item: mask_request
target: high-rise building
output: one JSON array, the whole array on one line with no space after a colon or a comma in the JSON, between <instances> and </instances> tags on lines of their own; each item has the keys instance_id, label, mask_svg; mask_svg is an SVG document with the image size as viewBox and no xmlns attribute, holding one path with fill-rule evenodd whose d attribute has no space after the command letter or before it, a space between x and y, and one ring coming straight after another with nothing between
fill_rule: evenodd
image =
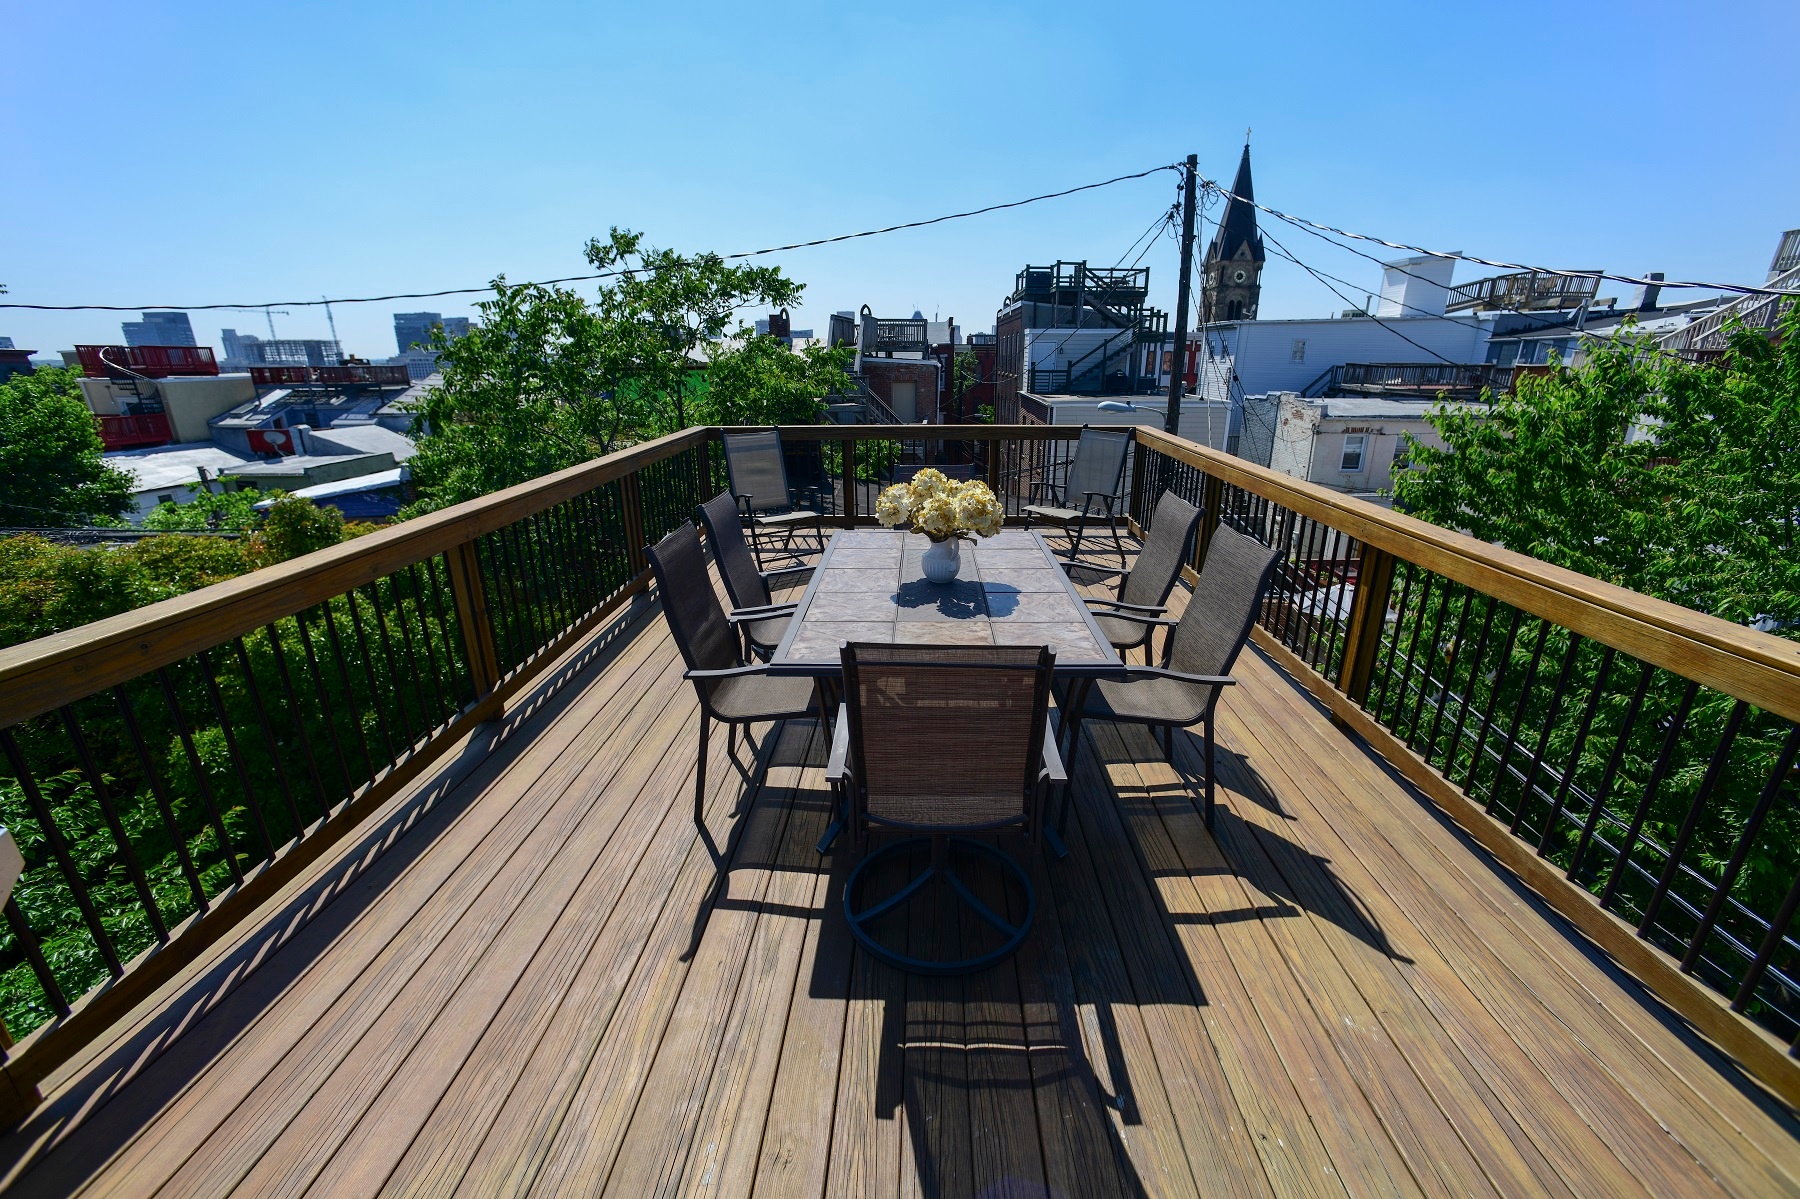
<instances>
[{"instance_id":1,"label":"high-rise building","mask_svg":"<svg viewBox=\"0 0 1800 1199\"><path fill-rule=\"evenodd\" d=\"M188 315L184 312L164 311L146 311L139 322L121 322L127 346L134 347L151 345L195 347L197 343Z\"/></svg>"}]
</instances>

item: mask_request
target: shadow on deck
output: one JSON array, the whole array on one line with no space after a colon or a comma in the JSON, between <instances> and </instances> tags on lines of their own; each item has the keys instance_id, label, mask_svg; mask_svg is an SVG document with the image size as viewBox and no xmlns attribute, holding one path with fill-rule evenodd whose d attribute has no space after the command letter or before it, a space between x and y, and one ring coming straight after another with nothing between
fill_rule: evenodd
<instances>
[{"instance_id":1,"label":"shadow on deck","mask_svg":"<svg viewBox=\"0 0 1800 1199\"><path fill-rule=\"evenodd\" d=\"M1198 746L1181 740L1173 767L1142 729L1092 726L1080 757L1068 860L1050 864L1024 850L1040 897L1035 930L1017 958L965 980L906 977L856 952L839 913L848 855L813 851L829 815L822 734L809 722L768 729L732 769L716 737L709 824L721 833L745 797L729 871L716 874L689 821L695 708L655 608L643 604L579 650L512 711L270 904L265 917L195 966L45 1085L46 1103L0 1144L14 1193L118 1195L250 1193L880 1195L1800 1194L1800 1143L1787 1116L1526 894L1252 648L1223 707L1219 828L1209 836L1193 800ZM908 937L957 937L959 929L914 912Z\"/></svg>"}]
</instances>

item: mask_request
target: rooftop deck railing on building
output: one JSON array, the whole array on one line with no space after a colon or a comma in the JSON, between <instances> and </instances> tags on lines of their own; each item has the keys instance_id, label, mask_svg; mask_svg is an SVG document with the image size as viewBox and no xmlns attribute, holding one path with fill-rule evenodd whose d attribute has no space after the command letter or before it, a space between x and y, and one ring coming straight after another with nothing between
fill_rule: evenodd
<instances>
[{"instance_id":1,"label":"rooftop deck railing on building","mask_svg":"<svg viewBox=\"0 0 1800 1199\"><path fill-rule=\"evenodd\" d=\"M1800 266L1795 266L1772 278L1765 286L1790 293L1786 295L1748 295L1721 307L1683 327L1664 336L1661 343L1664 349L1698 360L1709 353L1715 355L1727 347L1728 326L1735 322L1748 330L1767 331L1775 327L1784 308L1800 297Z\"/></svg>"},{"instance_id":2,"label":"rooftop deck railing on building","mask_svg":"<svg viewBox=\"0 0 1800 1199\"><path fill-rule=\"evenodd\" d=\"M1327 396L1337 392L1377 395L1399 393L1430 398L1441 392L1473 396L1485 389L1498 393L1509 389L1513 378L1513 368L1486 364L1400 363L1351 363L1332 365L1303 389L1302 395L1309 397Z\"/></svg>"},{"instance_id":3,"label":"rooftop deck railing on building","mask_svg":"<svg viewBox=\"0 0 1800 1199\"><path fill-rule=\"evenodd\" d=\"M1598 291L1600 281L1598 273L1566 273L1535 271L1525 271L1476 280L1450 289L1446 311L1482 309L1525 311L1573 309L1592 302Z\"/></svg>"},{"instance_id":4,"label":"rooftop deck railing on building","mask_svg":"<svg viewBox=\"0 0 1800 1199\"><path fill-rule=\"evenodd\" d=\"M718 428L693 428L229 582L0 652L0 794L28 865L5 909L7 1116L30 1108L38 1084L253 911L651 582L642 551L726 485ZM1794 800L1800 713L1800 645L1608 585L1141 427L1128 472L1129 515L1141 531L1164 488L1202 505L1208 517L1191 568L1221 523L1281 549L1284 563L1253 634L1259 645L1508 868L1673 1009L1791 1104L1800 1101L1800 1071L1788 1049L1800 1028L1793 918L1800 905L1800 839ZM850 426L786 427L788 442L816 443L835 488L835 524L869 524L878 488L925 462L990 482L1013 515L1067 469L1079 427L967 425L896 430Z\"/></svg>"}]
</instances>

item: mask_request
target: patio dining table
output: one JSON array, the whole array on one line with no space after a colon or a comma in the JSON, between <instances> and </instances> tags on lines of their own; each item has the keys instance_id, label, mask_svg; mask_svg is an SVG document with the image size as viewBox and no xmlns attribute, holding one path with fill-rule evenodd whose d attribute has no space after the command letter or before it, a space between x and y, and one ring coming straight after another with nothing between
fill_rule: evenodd
<instances>
[{"instance_id":1,"label":"patio dining table","mask_svg":"<svg viewBox=\"0 0 1800 1199\"><path fill-rule=\"evenodd\" d=\"M1122 663L1039 531L1013 528L962 546L959 577L943 585L926 580L921 563L928 539L898 530L855 528L838 531L831 539L770 663L770 673L825 678L840 675L840 647L846 643L1010 644L1047 645L1055 652L1058 676L1084 680L1120 670Z\"/></svg>"}]
</instances>

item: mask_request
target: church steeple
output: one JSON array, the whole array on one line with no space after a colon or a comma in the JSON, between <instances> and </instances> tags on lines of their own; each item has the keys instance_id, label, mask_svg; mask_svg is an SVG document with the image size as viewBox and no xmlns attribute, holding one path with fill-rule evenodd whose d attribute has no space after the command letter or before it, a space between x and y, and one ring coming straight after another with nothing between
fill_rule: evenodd
<instances>
[{"instance_id":1,"label":"church steeple","mask_svg":"<svg viewBox=\"0 0 1800 1199\"><path fill-rule=\"evenodd\" d=\"M1257 228L1252 177L1249 146L1247 139L1223 215L1204 259L1203 320L1208 323L1255 319L1260 295L1261 274L1265 261L1263 244Z\"/></svg>"}]
</instances>

